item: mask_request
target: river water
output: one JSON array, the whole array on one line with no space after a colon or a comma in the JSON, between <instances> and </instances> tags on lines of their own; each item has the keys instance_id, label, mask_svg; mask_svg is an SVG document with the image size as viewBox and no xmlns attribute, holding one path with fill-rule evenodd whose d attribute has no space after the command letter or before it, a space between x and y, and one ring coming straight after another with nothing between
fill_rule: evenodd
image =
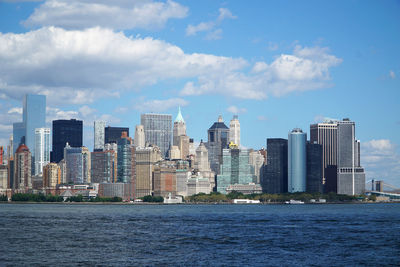
<instances>
[{"instance_id":1,"label":"river water","mask_svg":"<svg viewBox=\"0 0 400 267\"><path fill-rule=\"evenodd\" d=\"M211 266L291 266L295 265L320 266L383 266L400 266L400 204L259 205L95 205L51 204L0 204L0 266L42 265L53 266L161 266Z\"/></svg>"}]
</instances>

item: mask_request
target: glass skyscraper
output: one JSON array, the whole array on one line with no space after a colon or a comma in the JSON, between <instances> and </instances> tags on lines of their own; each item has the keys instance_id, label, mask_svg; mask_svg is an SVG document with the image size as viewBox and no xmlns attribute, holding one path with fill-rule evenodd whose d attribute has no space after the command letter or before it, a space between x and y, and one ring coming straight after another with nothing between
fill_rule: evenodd
<instances>
[{"instance_id":1,"label":"glass skyscraper","mask_svg":"<svg viewBox=\"0 0 400 267\"><path fill-rule=\"evenodd\" d=\"M37 175L43 172L43 167L49 163L50 161L50 147L51 149L50 140L50 128L38 128L36 129L35 130L35 150L34 154L35 164L35 175Z\"/></svg>"},{"instance_id":2,"label":"glass skyscraper","mask_svg":"<svg viewBox=\"0 0 400 267\"><path fill-rule=\"evenodd\" d=\"M274 194L277 193L284 193L288 191L288 140L279 138L267 138L267 165L263 169L263 175L262 184L263 192Z\"/></svg>"},{"instance_id":3,"label":"glass skyscraper","mask_svg":"<svg viewBox=\"0 0 400 267\"><path fill-rule=\"evenodd\" d=\"M116 144L119 138L120 139L121 137L123 132L126 132L128 137L129 137L129 128L127 127L116 127L107 126L104 130L104 143L106 144L110 143L114 143Z\"/></svg>"},{"instance_id":4,"label":"glass skyscraper","mask_svg":"<svg viewBox=\"0 0 400 267\"><path fill-rule=\"evenodd\" d=\"M288 135L288 192L292 193L295 192L306 192L306 145L307 137L306 133L303 133L301 129L295 127Z\"/></svg>"},{"instance_id":5,"label":"glass skyscraper","mask_svg":"<svg viewBox=\"0 0 400 267\"><path fill-rule=\"evenodd\" d=\"M44 128L46 121L46 95L38 95L28 94L24 96L23 107L23 122L25 129L25 143L34 156L35 142L35 128Z\"/></svg>"},{"instance_id":6,"label":"glass skyscraper","mask_svg":"<svg viewBox=\"0 0 400 267\"><path fill-rule=\"evenodd\" d=\"M25 130L24 123L20 122L16 123L13 123L13 155L15 154L17 149L21 144L25 144Z\"/></svg>"},{"instance_id":7,"label":"glass skyscraper","mask_svg":"<svg viewBox=\"0 0 400 267\"><path fill-rule=\"evenodd\" d=\"M53 127L52 131L53 135L52 138L52 152L51 161L56 163L60 162L63 158L64 154L64 148L68 142L71 147L82 147L82 136L83 122L80 120L73 119L69 120L57 120L53 121Z\"/></svg>"},{"instance_id":8,"label":"glass skyscraper","mask_svg":"<svg viewBox=\"0 0 400 267\"><path fill-rule=\"evenodd\" d=\"M168 114L141 114L141 124L144 128L145 138L146 142L155 145L159 147L163 158L166 158L168 154L168 150L170 149L172 140L172 115Z\"/></svg>"}]
</instances>

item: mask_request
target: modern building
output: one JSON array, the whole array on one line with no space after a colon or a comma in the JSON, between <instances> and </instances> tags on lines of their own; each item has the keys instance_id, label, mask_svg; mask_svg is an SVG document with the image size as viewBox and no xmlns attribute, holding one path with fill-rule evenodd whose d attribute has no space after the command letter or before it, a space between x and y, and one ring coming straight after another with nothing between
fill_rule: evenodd
<instances>
[{"instance_id":1,"label":"modern building","mask_svg":"<svg viewBox=\"0 0 400 267\"><path fill-rule=\"evenodd\" d=\"M231 142L235 144L240 148L240 123L237 115L234 115L232 120L230 121L229 134L229 141L231 144Z\"/></svg>"},{"instance_id":2,"label":"modern building","mask_svg":"<svg viewBox=\"0 0 400 267\"><path fill-rule=\"evenodd\" d=\"M288 135L288 192L292 193L297 192L306 192L306 148L307 136L300 128L294 128Z\"/></svg>"},{"instance_id":3,"label":"modern building","mask_svg":"<svg viewBox=\"0 0 400 267\"><path fill-rule=\"evenodd\" d=\"M100 121L94 121L94 151L102 151L104 150L105 140L105 132L106 122L104 121Z\"/></svg>"},{"instance_id":4,"label":"modern building","mask_svg":"<svg viewBox=\"0 0 400 267\"><path fill-rule=\"evenodd\" d=\"M90 183L90 154L89 150L85 147L72 147L67 143L64 149L64 156L66 167L66 182L76 184L85 184Z\"/></svg>"},{"instance_id":5,"label":"modern building","mask_svg":"<svg viewBox=\"0 0 400 267\"><path fill-rule=\"evenodd\" d=\"M168 157L168 151L172 145L171 141L172 137L172 116L168 114L141 114L141 124L144 128L146 144L147 143L158 146L160 149L162 157L164 158Z\"/></svg>"},{"instance_id":6,"label":"modern building","mask_svg":"<svg viewBox=\"0 0 400 267\"><path fill-rule=\"evenodd\" d=\"M220 174L220 166L222 163L222 150L228 148L229 136L229 128L225 125L223 121L222 116L219 116L218 121L213 124L208 130L208 142L204 144L208 150L208 155L210 163L211 170L216 174Z\"/></svg>"},{"instance_id":7,"label":"modern building","mask_svg":"<svg viewBox=\"0 0 400 267\"><path fill-rule=\"evenodd\" d=\"M165 198L169 196L175 197L177 192L176 183L176 167L175 162L171 161L164 160L159 162L154 165L153 180L154 196L161 196Z\"/></svg>"},{"instance_id":8,"label":"modern building","mask_svg":"<svg viewBox=\"0 0 400 267\"><path fill-rule=\"evenodd\" d=\"M117 152L112 150L106 151L96 151L91 153L91 183L112 183L117 182Z\"/></svg>"},{"instance_id":9,"label":"modern building","mask_svg":"<svg viewBox=\"0 0 400 267\"><path fill-rule=\"evenodd\" d=\"M25 127L23 122L16 122L18 123L13 123L13 150L12 155L14 155L15 154L17 149L20 145L25 144L25 136L26 132Z\"/></svg>"},{"instance_id":10,"label":"modern building","mask_svg":"<svg viewBox=\"0 0 400 267\"><path fill-rule=\"evenodd\" d=\"M64 149L67 143L68 143L70 147L78 148L82 147L83 133L83 122L80 120L72 119L70 120L54 120L52 123L52 145L51 162L57 163L63 159L64 155Z\"/></svg>"},{"instance_id":11,"label":"modern building","mask_svg":"<svg viewBox=\"0 0 400 267\"><path fill-rule=\"evenodd\" d=\"M124 131L129 138L129 128L127 127L114 127L108 126L106 127L105 128L105 144L112 143L117 143L118 139L120 139Z\"/></svg>"},{"instance_id":12,"label":"modern building","mask_svg":"<svg viewBox=\"0 0 400 267\"><path fill-rule=\"evenodd\" d=\"M153 183L152 174L155 163L161 160L161 153L160 149L156 146L151 146L143 148L136 148L135 152L136 164L136 179L135 194L135 198L143 197L147 195L151 195L153 191Z\"/></svg>"},{"instance_id":13,"label":"modern building","mask_svg":"<svg viewBox=\"0 0 400 267\"><path fill-rule=\"evenodd\" d=\"M31 170L32 162L31 164L32 157L28 147L27 146L22 144L18 148L15 154L14 171L14 188L12 189L18 189L22 191L22 192L26 192L27 190L32 189L32 181Z\"/></svg>"},{"instance_id":14,"label":"modern building","mask_svg":"<svg viewBox=\"0 0 400 267\"><path fill-rule=\"evenodd\" d=\"M117 153L117 181L121 183L131 183L132 181L133 176L135 172L133 168L134 160L133 148L132 139L128 137L126 132L124 132L122 137L120 137L117 141L118 148Z\"/></svg>"},{"instance_id":15,"label":"modern building","mask_svg":"<svg viewBox=\"0 0 400 267\"><path fill-rule=\"evenodd\" d=\"M137 147L145 147L145 136L144 129L143 125L136 125L135 129L134 142L134 146Z\"/></svg>"},{"instance_id":16,"label":"modern building","mask_svg":"<svg viewBox=\"0 0 400 267\"><path fill-rule=\"evenodd\" d=\"M40 175L43 171L43 167L50 163L50 152L51 148L50 137L51 132L50 128L38 128L36 129L35 130L35 154L34 158L35 162L35 175Z\"/></svg>"},{"instance_id":17,"label":"modern building","mask_svg":"<svg viewBox=\"0 0 400 267\"><path fill-rule=\"evenodd\" d=\"M267 141L267 165L264 166L263 171L263 176L262 183L263 192L273 194L280 193L284 193L288 191L288 140L279 138L268 138Z\"/></svg>"},{"instance_id":18,"label":"modern building","mask_svg":"<svg viewBox=\"0 0 400 267\"><path fill-rule=\"evenodd\" d=\"M254 183L257 177L252 173L252 169L249 163L249 150L245 149L239 149L236 145L227 149L223 149L223 160L221 166L221 173L217 175L217 191L224 194L228 193L226 191L229 185Z\"/></svg>"},{"instance_id":19,"label":"modern building","mask_svg":"<svg viewBox=\"0 0 400 267\"><path fill-rule=\"evenodd\" d=\"M40 128L44 128L46 125L46 95L40 95L28 94L24 96L23 105L23 122L25 130L25 144L29 149L34 156L35 154L35 129Z\"/></svg>"},{"instance_id":20,"label":"modern building","mask_svg":"<svg viewBox=\"0 0 400 267\"><path fill-rule=\"evenodd\" d=\"M307 171L306 180L306 191L310 193L323 193L323 184L322 169L323 163L322 158L323 152L322 145L315 143L307 142L306 148L307 158L307 162L306 167Z\"/></svg>"},{"instance_id":21,"label":"modern building","mask_svg":"<svg viewBox=\"0 0 400 267\"><path fill-rule=\"evenodd\" d=\"M56 188L57 185L61 183L61 171L60 166L55 163L50 163L46 165L45 165L43 169L43 188Z\"/></svg>"}]
</instances>

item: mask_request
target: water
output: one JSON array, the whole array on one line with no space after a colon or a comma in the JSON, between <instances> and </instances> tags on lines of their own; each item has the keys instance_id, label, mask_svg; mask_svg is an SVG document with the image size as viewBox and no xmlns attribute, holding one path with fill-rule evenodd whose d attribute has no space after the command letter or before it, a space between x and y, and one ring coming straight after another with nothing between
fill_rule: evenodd
<instances>
[{"instance_id":1,"label":"water","mask_svg":"<svg viewBox=\"0 0 400 267\"><path fill-rule=\"evenodd\" d=\"M86 266L120 266L167 265L238 266L242 265L263 266L291 266L296 265L319 266L400 265L400 204L355 204L333 205L139 205L80 205L46 204L0 204L0 265L36 265L67 266L75 265Z\"/></svg>"}]
</instances>

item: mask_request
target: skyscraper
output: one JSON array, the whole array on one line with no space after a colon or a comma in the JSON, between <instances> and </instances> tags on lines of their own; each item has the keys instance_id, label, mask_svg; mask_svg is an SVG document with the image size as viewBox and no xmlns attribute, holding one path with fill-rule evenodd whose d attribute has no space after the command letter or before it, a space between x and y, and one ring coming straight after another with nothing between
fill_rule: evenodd
<instances>
[{"instance_id":1,"label":"skyscraper","mask_svg":"<svg viewBox=\"0 0 400 267\"><path fill-rule=\"evenodd\" d=\"M2 165L4 160L4 157L3 159L4 155L4 151L3 146L0 146L0 165Z\"/></svg>"},{"instance_id":2,"label":"skyscraper","mask_svg":"<svg viewBox=\"0 0 400 267\"><path fill-rule=\"evenodd\" d=\"M240 123L237 115L234 115L232 120L230 121L229 136L229 141L234 143L235 144L240 148Z\"/></svg>"},{"instance_id":3,"label":"skyscraper","mask_svg":"<svg viewBox=\"0 0 400 267\"><path fill-rule=\"evenodd\" d=\"M34 155L35 163L35 175L38 175L43 172L43 167L46 165L50 162L50 128L39 128L35 129L35 157Z\"/></svg>"},{"instance_id":4,"label":"skyscraper","mask_svg":"<svg viewBox=\"0 0 400 267\"><path fill-rule=\"evenodd\" d=\"M68 142L70 147L78 147L76 148L82 147L82 136L83 122L80 120L72 119L70 120L57 120L53 121L52 138L53 136L52 143L52 152L51 161L57 163L63 159L64 153L64 148Z\"/></svg>"},{"instance_id":5,"label":"skyscraper","mask_svg":"<svg viewBox=\"0 0 400 267\"><path fill-rule=\"evenodd\" d=\"M118 149L117 154L117 162L118 162L117 166L118 170L117 175L117 180L118 182L127 183L131 183L133 173L132 168L132 162L133 158L132 151L132 147L133 147L131 138L127 137L129 136L125 136L117 140Z\"/></svg>"},{"instance_id":6,"label":"skyscraper","mask_svg":"<svg viewBox=\"0 0 400 267\"><path fill-rule=\"evenodd\" d=\"M94 121L94 151L103 151L105 143L105 132L106 122L104 121Z\"/></svg>"},{"instance_id":7,"label":"skyscraper","mask_svg":"<svg viewBox=\"0 0 400 267\"><path fill-rule=\"evenodd\" d=\"M112 150L106 151L96 151L91 153L91 183L110 183L117 182L117 152Z\"/></svg>"},{"instance_id":8,"label":"skyscraper","mask_svg":"<svg viewBox=\"0 0 400 267\"><path fill-rule=\"evenodd\" d=\"M288 135L288 192L306 192L306 143L307 137L306 133L303 133L301 129L295 127Z\"/></svg>"},{"instance_id":9,"label":"skyscraper","mask_svg":"<svg viewBox=\"0 0 400 267\"><path fill-rule=\"evenodd\" d=\"M164 158L168 157L168 151L171 147L172 131L172 116L168 114L141 114L141 123L144 127L145 137L147 143L155 145L159 147L161 152L162 157Z\"/></svg>"},{"instance_id":10,"label":"skyscraper","mask_svg":"<svg viewBox=\"0 0 400 267\"><path fill-rule=\"evenodd\" d=\"M43 169L43 187L46 188L54 188L59 184L61 183L61 171L60 166L59 166L55 163L48 163Z\"/></svg>"},{"instance_id":11,"label":"skyscraper","mask_svg":"<svg viewBox=\"0 0 400 267\"><path fill-rule=\"evenodd\" d=\"M284 193L288 191L288 140L279 138L267 138L267 165L263 168L264 170L262 182L262 187L264 192L273 194L278 193Z\"/></svg>"},{"instance_id":12,"label":"skyscraper","mask_svg":"<svg viewBox=\"0 0 400 267\"><path fill-rule=\"evenodd\" d=\"M145 136L144 129L143 125L136 125L135 129L134 142L135 147L145 147Z\"/></svg>"},{"instance_id":13,"label":"skyscraper","mask_svg":"<svg viewBox=\"0 0 400 267\"><path fill-rule=\"evenodd\" d=\"M152 194L153 187L152 174L153 168L155 163L161 160L161 154L160 149L156 146L149 146L151 147L139 148L135 148L136 170L136 175L135 196L136 198L141 197Z\"/></svg>"},{"instance_id":14,"label":"skyscraper","mask_svg":"<svg viewBox=\"0 0 400 267\"><path fill-rule=\"evenodd\" d=\"M15 154L17 149L21 144L25 144L25 132L26 134L24 123L22 122L16 122L18 123L13 123L13 150L12 155L14 155Z\"/></svg>"},{"instance_id":15,"label":"skyscraper","mask_svg":"<svg viewBox=\"0 0 400 267\"><path fill-rule=\"evenodd\" d=\"M15 154L14 171L15 171L14 176L13 189L18 189L23 191L21 192L26 192L26 190L31 189L32 189L32 183L31 168L32 164L31 162L32 158L31 153L26 145L22 144L18 148Z\"/></svg>"},{"instance_id":16,"label":"skyscraper","mask_svg":"<svg viewBox=\"0 0 400 267\"><path fill-rule=\"evenodd\" d=\"M129 138L129 128L127 127L115 127L107 126L105 129L105 144L115 143L116 144L119 138L120 139L121 137L123 132L125 132Z\"/></svg>"},{"instance_id":17,"label":"skyscraper","mask_svg":"<svg viewBox=\"0 0 400 267\"><path fill-rule=\"evenodd\" d=\"M46 95L38 95L28 94L24 96L23 105L23 122L25 130L25 143L33 155L35 155L35 128L44 128L46 123Z\"/></svg>"},{"instance_id":18,"label":"skyscraper","mask_svg":"<svg viewBox=\"0 0 400 267\"><path fill-rule=\"evenodd\" d=\"M210 186L210 190L213 191L215 186L215 173L211 170L210 165L208 154L208 151L204 144L202 140L201 141L196 151L195 163L194 165L195 171L200 172L201 177L203 178L207 178L209 181Z\"/></svg>"},{"instance_id":19,"label":"skyscraper","mask_svg":"<svg viewBox=\"0 0 400 267\"><path fill-rule=\"evenodd\" d=\"M317 193L315 192L323 193L322 167L323 166L322 159L322 145L315 143L308 142L306 147L307 159L306 191L310 193Z\"/></svg>"},{"instance_id":20,"label":"skyscraper","mask_svg":"<svg viewBox=\"0 0 400 267\"><path fill-rule=\"evenodd\" d=\"M67 143L64 149L64 156L66 167L66 183L83 184L90 183L90 173L91 165L90 154L89 150L85 147L72 147Z\"/></svg>"},{"instance_id":21,"label":"skyscraper","mask_svg":"<svg viewBox=\"0 0 400 267\"><path fill-rule=\"evenodd\" d=\"M223 121L222 116L219 116L218 121L213 124L208 130L208 142L204 144L208 150L208 154L210 163L211 170L216 174L220 174L220 165L222 162L222 150L228 147L229 135L229 128L225 125Z\"/></svg>"},{"instance_id":22,"label":"skyscraper","mask_svg":"<svg viewBox=\"0 0 400 267\"><path fill-rule=\"evenodd\" d=\"M186 135L186 124L181 113L181 110L179 106L178 114L174 122L173 129L173 145L175 146L179 146L179 136Z\"/></svg>"}]
</instances>

